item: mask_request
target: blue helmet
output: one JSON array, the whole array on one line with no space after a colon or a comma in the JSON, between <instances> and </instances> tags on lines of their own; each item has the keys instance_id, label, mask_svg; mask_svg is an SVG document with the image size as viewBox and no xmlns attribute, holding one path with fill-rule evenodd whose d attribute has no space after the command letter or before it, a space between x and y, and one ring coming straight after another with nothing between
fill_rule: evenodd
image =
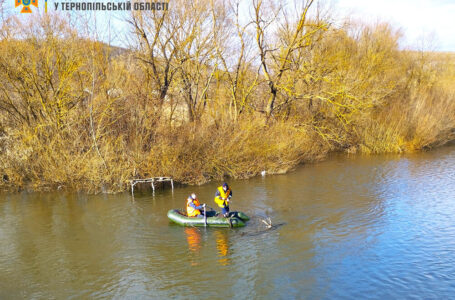
<instances>
[{"instance_id":1,"label":"blue helmet","mask_svg":"<svg viewBox=\"0 0 455 300\"><path fill-rule=\"evenodd\" d=\"M222 189L227 189L228 188L228 184L227 183L223 183L222 187L224 188Z\"/></svg>"}]
</instances>

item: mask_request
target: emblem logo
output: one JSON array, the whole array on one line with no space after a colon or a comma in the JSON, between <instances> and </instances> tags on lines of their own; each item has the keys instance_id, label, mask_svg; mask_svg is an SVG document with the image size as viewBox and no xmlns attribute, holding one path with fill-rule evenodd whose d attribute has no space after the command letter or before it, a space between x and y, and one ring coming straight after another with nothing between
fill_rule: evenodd
<instances>
[{"instance_id":1,"label":"emblem logo","mask_svg":"<svg viewBox=\"0 0 455 300\"><path fill-rule=\"evenodd\" d=\"M38 0L15 0L15 7L17 7L21 5L23 5L23 7L21 11L21 13L31 13L32 11L30 7L30 5L32 5L36 7L38 7Z\"/></svg>"}]
</instances>

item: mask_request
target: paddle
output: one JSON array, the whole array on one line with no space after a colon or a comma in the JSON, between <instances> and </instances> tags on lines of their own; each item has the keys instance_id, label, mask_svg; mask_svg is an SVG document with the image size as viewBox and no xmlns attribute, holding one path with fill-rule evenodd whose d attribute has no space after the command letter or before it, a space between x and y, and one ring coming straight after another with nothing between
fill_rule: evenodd
<instances>
[{"instance_id":1,"label":"paddle","mask_svg":"<svg viewBox=\"0 0 455 300\"><path fill-rule=\"evenodd\" d=\"M207 226L207 219L206 210L206 206L204 203L204 224L206 228Z\"/></svg>"}]
</instances>

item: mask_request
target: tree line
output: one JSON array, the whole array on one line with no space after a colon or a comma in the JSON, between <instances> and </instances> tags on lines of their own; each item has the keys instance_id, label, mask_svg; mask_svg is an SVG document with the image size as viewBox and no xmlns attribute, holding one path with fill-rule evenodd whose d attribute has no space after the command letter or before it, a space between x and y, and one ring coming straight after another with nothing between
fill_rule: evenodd
<instances>
[{"instance_id":1,"label":"tree line","mask_svg":"<svg viewBox=\"0 0 455 300\"><path fill-rule=\"evenodd\" d=\"M454 140L455 106L454 100L455 58L454 54L400 49L401 33L386 23L367 24L352 21L336 22L328 8L313 0L290 2L264 1L175 0L167 11L133 11L122 15L122 25L129 31L123 47L112 46L98 37L92 18L76 25L62 13L33 17L26 22L16 16L2 17L0 40L0 170L3 180L0 184L4 189L78 189L92 192L125 190L129 178L153 176L171 176L183 183L198 184L227 177L247 178L266 170L270 173L284 173L301 163L322 159L331 151L374 153L411 151L435 147Z\"/></svg>"}]
</instances>

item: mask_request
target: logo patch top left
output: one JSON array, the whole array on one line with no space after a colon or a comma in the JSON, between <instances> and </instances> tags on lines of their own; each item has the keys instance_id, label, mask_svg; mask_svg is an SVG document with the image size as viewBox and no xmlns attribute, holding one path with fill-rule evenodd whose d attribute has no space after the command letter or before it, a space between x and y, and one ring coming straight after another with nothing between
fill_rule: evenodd
<instances>
[{"instance_id":1,"label":"logo patch top left","mask_svg":"<svg viewBox=\"0 0 455 300\"><path fill-rule=\"evenodd\" d=\"M23 7L21 11L21 13L31 13L32 11L30 7L30 5L32 5L36 7L38 7L38 0L14 0L15 2L15 7L17 7L21 5L23 5Z\"/></svg>"}]
</instances>

